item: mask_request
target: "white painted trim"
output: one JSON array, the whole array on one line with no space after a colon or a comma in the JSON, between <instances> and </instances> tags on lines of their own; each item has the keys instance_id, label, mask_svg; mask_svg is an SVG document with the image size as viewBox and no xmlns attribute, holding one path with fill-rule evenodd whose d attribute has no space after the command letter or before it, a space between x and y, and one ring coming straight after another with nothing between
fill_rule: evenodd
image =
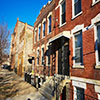
<instances>
[{"instance_id":1,"label":"white painted trim","mask_svg":"<svg viewBox=\"0 0 100 100\"><path fill-rule=\"evenodd\" d=\"M65 0L61 0L59 1L59 5L60 5L60 26L59 27L61 27L66 24L66 22L62 24L62 21L61 21L61 15L62 15L62 5L64 2L65 1L65 3L67 2ZM65 4L65 7L66 7L66 4ZM65 8L65 11L66 11L66 8Z\"/></svg>"},{"instance_id":2,"label":"white painted trim","mask_svg":"<svg viewBox=\"0 0 100 100\"><path fill-rule=\"evenodd\" d=\"M100 93L100 86L95 85L94 88L95 86L95 92Z\"/></svg>"},{"instance_id":3,"label":"white painted trim","mask_svg":"<svg viewBox=\"0 0 100 100\"><path fill-rule=\"evenodd\" d=\"M50 12L47 17L47 34L48 36L51 32L49 34L49 18L51 15L51 21L52 21L52 12ZM52 22L51 22L51 26L52 26ZM52 31L52 27L51 28Z\"/></svg>"},{"instance_id":4,"label":"white painted trim","mask_svg":"<svg viewBox=\"0 0 100 100\"><path fill-rule=\"evenodd\" d=\"M45 46L46 45L42 44L41 48L44 48Z\"/></svg>"},{"instance_id":5,"label":"white painted trim","mask_svg":"<svg viewBox=\"0 0 100 100\"><path fill-rule=\"evenodd\" d=\"M36 32L37 28L37 26L35 29Z\"/></svg>"},{"instance_id":6,"label":"white painted trim","mask_svg":"<svg viewBox=\"0 0 100 100\"><path fill-rule=\"evenodd\" d=\"M100 100L100 94L98 94L98 100Z\"/></svg>"},{"instance_id":7,"label":"white painted trim","mask_svg":"<svg viewBox=\"0 0 100 100\"><path fill-rule=\"evenodd\" d=\"M41 27L41 22L38 26L38 40L37 38L38 42L40 40L39 37L39 27ZM41 37L41 28L40 30L40 39Z\"/></svg>"},{"instance_id":8,"label":"white painted trim","mask_svg":"<svg viewBox=\"0 0 100 100\"><path fill-rule=\"evenodd\" d=\"M77 81L85 83L92 84L100 86L100 80L97 80L85 78L72 76L69 78L74 81Z\"/></svg>"},{"instance_id":9,"label":"white painted trim","mask_svg":"<svg viewBox=\"0 0 100 100\"><path fill-rule=\"evenodd\" d=\"M76 15L75 15L71 18L74 19L83 13L82 11Z\"/></svg>"},{"instance_id":10,"label":"white painted trim","mask_svg":"<svg viewBox=\"0 0 100 100\"><path fill-rule=\"evenodd\" d=\"M44 18L42 22L42 25L46 20L46 18Z\"/></svg>"},{"instance_id":11,"label":"white painted trim","mask_svg":"<svg viewBox=\"0 0 100 100\"><path fill-rule=\"evenodd\" d=\"M76 25L71 31L72 35L73 34L81 30L82 30L83 33L84 25L85 24L80 24L82 25Z\"/></svg>"},{"instance_id":12,"label":"white painted trim","mask_svg":"<svg viewBox=\"0 0 100 100\"><path fill-rule=\"evenodd\" d=\"M41 65L43 66L42 62L42 58L43 54L42 50L44 47L44 53L45 51L45 47L44 43L41 47Z\"/></svg>"},{"instance_id":13,"label":"white painted trim","mask_svg":"<svg viewBox=\"0 0 100 100\"><path fill-rule=\"evenodd\" d=\"M100 3L100 0L95 1L97 0L92 0L92 6L96 5L99 1Z\"/></svg>"},{"instance_id":14,"label":"white painted trim","mask_svg":"<svg viewBox=\"0 0 100 100\"><path fill-rule=\"evenodd\" d=\"M46 56L46 66L51 66L49 65L48 64L48 56ZM48 46L50 45L49 42L46 44L46 50L48 50ZM51 60L51 57L50 58Z\"/></svg>"},{"instance_id":15,"label":"white painted trim","mask_svg":"<svg viewBox=\"0 0 100 100\"><path fill-rule=\"evenodd\" d=\"M82 11L80 12L76 15L75 16L74 7L74 0L72 0L72 19L76 18L77 17L81 14L82 14ZM82 7L82 6L81 5L81 7Z\"/></svg>"},{"instance_id":16,"label":"white painted trim","mask_svg":"<svg viewBox=\"0 0 100 100\"><path fill-rule=\"evenodd\" d=\"M70 31L64 31L59 34L53 37L49 40L49 43L52 42L57 39L63 36L67 38L70 38L71 36Z\"/></svg>"},{"instance_id":17,"label":"white painted trim","mask_svg":"<svg viewBox=\"0 0 100 100\"><path fill-rule=\"evenodd\" d=\"M72 81L72 84L73 86L81 88L86 89L86 83L76 81Z\"/></svg>"},{"instance_id":18,"label":"white painted trim","mask_svg":"<svg viewBox=\"0 0 100 100\"><path fill-rule=\"evenodd\" d=\"M55 9L56 10L61 6L59 5L57 5Z\"/></svg>"},{"instance_id":19,"label":"white painted trim","mask_svg":"<svg viewBox=\"0 0 100 100\"><path fill-rule=\"evenodd\" d=\"M44 36L43 35L43 25L45 21L45 31L46 29L46 18L44 18L42 22L42 38L46 37Z\"/></svg>"},{"instance_id":20,"label":"white painted trim","mask_svg":"<svg viewBox=\"0 0 100 100\"><path fill-rule=\"evenodd\" d=\"M82 25L78 25L74 27L71 31L72 37L73 35L72 39L73 37L73 57L75 57L75 35L77 35L78 33L77 32L82 30L83 33L84 25L83 23ZM75 65L77 69L80 65L80 68L83 68L85 66L81 66L80 62L79 64L75 64L75 60L73 60L73 68L75 68ZM75 34L75 33L76 33L77 34ZM78 67L77 68L77 66L78 66Z\"/></svg>"},{"instance_id":21,"label":"white painted trim","mask_svg":"<svg viewBox=\"0 0 100 100\"><path fill-rule=\"evenodd\" d=\"M92 26L94 26L94 38L96 44L97 36L97 28L96 23L100 22L100 13L91 20ZM99 66L100 64L100 62L98 62L98 50L95 51L96 59L96 64L95 68L96 68L100 68Z\"/></svg>"},{"instance_id":22,"label":"white painted trim","mask_svg":"<svg viewBox=\"0 0 100 100\"><path fill-rule=\"evenodd\" d=\"M92 25L93 25L100 21L100 12L98 15L91 20Z\"/></svg>"},{"instance_id":23,"label":"white painted trim","mask_svg":"<svg viewBox=\"0 0 100 100\"><path fill-rule=\"evenodd\" d=\"M35 38L37 41L37 30L35 30L34 33L34 43L36 43Z\"/></svg>"}]
</instances>

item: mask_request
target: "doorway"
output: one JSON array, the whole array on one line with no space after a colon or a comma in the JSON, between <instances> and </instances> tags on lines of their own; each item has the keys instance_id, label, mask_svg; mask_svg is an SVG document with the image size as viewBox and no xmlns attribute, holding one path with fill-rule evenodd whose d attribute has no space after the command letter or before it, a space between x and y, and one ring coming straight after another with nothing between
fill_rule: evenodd
<instances>
[{"instance_id":1,"label":"doorway","mask_svg":"<svg viewBox=\"0 0 100 100\"><path fill-rule=\"evenodd\" d=\"M58 74L62 75L66 75L69 76L69 53L70 55L69 48L69 39L65 37L63 37L58 40L59 45L58 50Z\"/></svg>"}]
</instances>

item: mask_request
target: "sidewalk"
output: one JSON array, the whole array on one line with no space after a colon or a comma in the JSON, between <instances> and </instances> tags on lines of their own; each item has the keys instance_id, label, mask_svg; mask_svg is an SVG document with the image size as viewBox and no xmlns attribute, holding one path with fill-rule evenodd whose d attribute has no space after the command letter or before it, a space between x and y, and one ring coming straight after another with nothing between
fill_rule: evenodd
<instances>
[{"instance_id":1,"label":"sidewalk","mask_svg":"<svg viewBox=\"0 0 100 100\"><path fill-rule=\"evenodd\" d=\"M8 70L0 69L0 100L29 100L27 99L32 100L48 100L38 92L36 88L24 81L23 80L22 78L18 76L13 72L9 72Z\"/></svg>"}]
</instances>

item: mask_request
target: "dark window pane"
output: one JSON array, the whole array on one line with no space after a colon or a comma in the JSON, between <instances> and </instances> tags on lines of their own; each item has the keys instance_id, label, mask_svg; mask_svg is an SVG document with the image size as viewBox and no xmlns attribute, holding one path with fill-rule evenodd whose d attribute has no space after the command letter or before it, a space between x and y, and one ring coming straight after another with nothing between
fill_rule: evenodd
<instances>
[{"instance_id":1,"label":"dark window pane","mask_svg":"<svg viewBox=\"0 0 100 100\"><path fill-rule=\"evenodd\" d=\"M74 10L75 14L76 15L81 12L81 0L75 0L74 6Z\"/></svg>"},{"instance_id":2,"label":"dark window pane","mask_svg":"<svg viewBox=\"0 0 100 100\"><path fill-rule=\"evenodd\" d=\"M75 88L77 89L76 93L77 97L77 100L85 100L84 95L84 89L80 88Z\"/></svg>"},{"instance_id":3,"label":"dark window pane","mask_svg":"<svg viewBox=\"0 0 100 100\"><path fill-rule=\"evenodd\" d=\"M82 32L81 31L76 34L78 35L75 35L75 63L82 63L82 57L83 59L82 54Z\"/></svg>"},{"instance_id":4,"label":"dark window pane","mask_svg":"<svg viewBox=\"0 0 100 100\"><path fill-rule=\"evenodd\" d=\"M42 66L44 63L44 48L42 48Z\"/></svg>"},{"instance_id":5,"label":"dark window pane","mask_svg":"<svg viewBox=\"0 0 100 100\"><path fill-rule=\"evenodd\" d=\"M100 25L97 25L97 39L98 51L98 59L100 62Z\"/></svg>"},{"instance_id":6,"label":"dark window pane","mask_svg":"<svg viewBox=\"0 0 100 100\"><path fill-rule=\"evenodd\" d=\"M65 9L66 11L65 4L65 0L62 5L62 12L61 19L62 23L61 24L65 23L66 19L65 21L66 17L65 14L66 16Z\"/></svg>"},{"instance_id":7,"label":"dark window pane","mask_svg":"<svg viewBox=\"0 0 100 100\"><path fill-rule=\"evenodd\" d=\"M51 16L49 16L49 34L51 31Z\"/></svg>"},{"instance_id":8,"label":"dark window pane","mask_svg":"<svg viewBox=\"0 0 100 100\"><path fill-rule=\"evenodd\" d=\"M43 36L45 36L45 21L43 24Z\"/></svg>"},{"instance_id":9,"label":"dark window pane","mask_svg":"<svg viewBox=\"0 0 100 100\"><path fill-rule=\"evenodd\" d=\"M39 27L39 39L40 39L41 27Z\"/></svg>"}]
</instances>

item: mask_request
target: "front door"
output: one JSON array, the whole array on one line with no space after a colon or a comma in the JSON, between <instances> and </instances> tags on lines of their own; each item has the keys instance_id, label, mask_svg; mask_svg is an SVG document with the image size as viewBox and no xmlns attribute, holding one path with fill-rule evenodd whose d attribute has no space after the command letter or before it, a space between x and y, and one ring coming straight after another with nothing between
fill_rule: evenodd
<instances>
[{"instance_id":1,"label":"front door","mask_svg":"<svg viewBox=\"0 0 100 100\"><path fill-rule=\"evenodd\" d=\"M58 54L58 74L62 75L66 75L69 76L69 39L64 37L63 37L59 39L59 43Z\"/></svg>"}]
</instances>

